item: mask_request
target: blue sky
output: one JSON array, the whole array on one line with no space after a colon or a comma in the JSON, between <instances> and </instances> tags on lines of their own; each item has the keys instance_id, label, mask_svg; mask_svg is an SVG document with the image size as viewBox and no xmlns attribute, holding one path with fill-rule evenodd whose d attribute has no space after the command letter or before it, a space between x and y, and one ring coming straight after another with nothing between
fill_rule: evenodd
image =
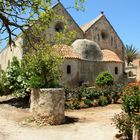
<instances>
[{"instance_id":1,"label":"blue sky","mask_svg":"<svg viewBox=\"0 0 140 140\"><path fill-rule=\"evenodd\" d=\"M138 48L140 52L140 37L139 39L140 33L140 0L86 0L85 7L86 8L85 12L79 11L77 12L76 10L72 9L68 9L69 12L77 23L80 25L82 25L90 21L95 18L99 15L101 11L104 11L104 13L107 18L110 22L120 37L125 45L128 44L132 44L137 48ZM74 0L61 0L61 1L65 8L70 7L68 6L73 6L74 2ZM2 49L5 45L6 44L2 44Z\"/></svg>"},{"instance_id":2,"label":"blue sky","mask_svg":"<svg viewBox=\"0 0 140 140\"><path fill-rule=\"evenodd\" d=\"M84 23L88 22L93 19L99 15L101 11L104 11L105 15L108 19L120 37L125 45L128 44L132 44L137 48L140 50L140 10L140 0L87 0L85 4L86 9L85 12L78 12L73 9L70 9L68 10L74 19L79 25L83 25ZM66 7L68 7L73 4L73 1L75 0L61 0L62 4Z\"/></svg>"}]
</instances>

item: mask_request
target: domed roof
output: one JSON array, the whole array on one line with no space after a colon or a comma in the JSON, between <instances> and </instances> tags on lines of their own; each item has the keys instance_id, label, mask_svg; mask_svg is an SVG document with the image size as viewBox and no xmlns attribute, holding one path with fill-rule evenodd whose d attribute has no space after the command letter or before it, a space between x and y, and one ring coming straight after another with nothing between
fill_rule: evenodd
<instances>
[{"instance_id":1,"label":"domed roof","mask_svg":"<svg viewBox=\"0 0 140 140\"><path fill-rule=\"evenodd\" d=\"M103 51L102 49L103 55L103 61L113 62L117 62L120 63L124 61L120 60L119 56L114 52L110 50L104 49Z\"/></svg>"},{"instance_id":2,"label":"domed roof","mask_svg":"<svg viewBox=\"0 0 140 140\"><path fill-rule=\"evenodd\" d=\"M86 59L92 61L101 61L103 59L103 55L101 50L99 46L96 42L85 39L79 39L75 41L72 45L75 52L78 53L81 59Z\"/></svg>"}]
</instances>

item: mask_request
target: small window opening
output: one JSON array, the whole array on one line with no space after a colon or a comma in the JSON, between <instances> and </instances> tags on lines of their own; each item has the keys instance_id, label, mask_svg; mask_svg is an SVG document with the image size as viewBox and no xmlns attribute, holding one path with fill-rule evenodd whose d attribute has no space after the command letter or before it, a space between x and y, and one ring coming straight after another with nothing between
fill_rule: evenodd
<instances>
[{"instance_id":1,"label":"small window opening","mask_svg":"<svg viewBox=\"0 0 140 140\"><path fill-rule=\"evenodd\" d=\"M64 28L64 26L62 22L57 22L59 23L56 23L55 27L55 31L58 32L62 32Z\"/></svg>"},{"instance_id":2,"label":"small window opening","mask_svg":"<svg viewBox=\"0 0 140 140\"><path fill-rule=\"evenodd\" d=\"M69 64L67 67L67 74L71 74L71 66Z\"/></svg>"},{"instance_id":3,"label":"small window opening","mask_svg":"<svg viewBox=\"0 0 140 140\"><path fill-rule=\"evenodd\" d=\"M113 37L111 37L111 46L113 46Z\"/></svg>"},{"instance_id":4,"label":"small window opening","mask_svg":"<svg viewBox=\"0 0 140 140\"><path fill-rule=\"evenodd\" d=\"M130 72L129 70L128 77L132 77L133 76L133 72L131 71Z\"/></svg>"},{"instance_id":5,"label":"small window opening","mask_svg":"<svg viewBox=\"0 0 140 140\"><path fill-rule=\"evenodd\" d=\"M108 36L106 32L102 31L101 34L102 39L104 40L108 38Z\"/></svg>"},{"instance_id":6,"label":"small window opening","mask_svg":"<svg viewBox=\"0 0 140 140\"><path fill-rule=\"evenodd\" d=\"M115 73L117 76L118 72L118 67L115 67Z\"/></svg>"}]
</instances>

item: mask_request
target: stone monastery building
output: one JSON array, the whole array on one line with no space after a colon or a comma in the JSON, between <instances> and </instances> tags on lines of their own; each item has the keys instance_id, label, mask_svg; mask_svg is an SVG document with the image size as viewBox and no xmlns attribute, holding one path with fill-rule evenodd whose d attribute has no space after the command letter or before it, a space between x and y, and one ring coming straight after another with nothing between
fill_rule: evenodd
<instances>
[{"instance_id":1,"label":"stone monastery building","mask_svg":"<svg viewBox=\"0 0 140 140\"><path fill-rule=\"evenodd\" d=\"M68 85L71 86L78 86L80 83L85 82L93 83L98 74L106 70L110 72L114 77L116 81L120 79L123 75L124 71L124 47L123 43L114 29L108 20L105 16L103 12L95 19L84 25L80 27L78 25L71 16L61 3L57 3L53 8L55 12L64 17L68 23L68 28L77 32L77 34L76 38L71 47L64 45L61 51L62 51L65 57L64 63L62 65L63 76L62 77L62 84ZM16 39L16 41L17 47L15 48L11 51L9 47L7 47L1 51L0 56L0 68L4 70L8 66L11 61L13 56L16 56L19 60L22 59L23 53L23 51L21 47L22 41L23 41L20 35ZM46 33L46 35L50 36L61 30L63 30L63 21L58 20L54 22L53 26L50 27Z\"/></svg>"}]
</instances>

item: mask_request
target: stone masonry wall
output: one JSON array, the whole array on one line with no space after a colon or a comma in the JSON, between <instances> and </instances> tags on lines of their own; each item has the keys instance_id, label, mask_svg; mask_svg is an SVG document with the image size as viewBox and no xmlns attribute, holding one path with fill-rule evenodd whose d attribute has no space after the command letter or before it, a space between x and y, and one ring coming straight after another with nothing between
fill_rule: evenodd
<instances>
[{"instance_id":1,"label":"stone masonry wall","mask_svg":"<svg viewBox=\"0 0 140 140\"><path fill-rule=\"evenodd\" d=\"M61 124L65 121L64 110L64 104L65 98L64 90L59 88L55 88L57 89L33 89L31 94L31 98L30 111L35 115L43 116L43 117L47 118L47 122L50 124L56 125Z\"/></svg>"},{"instance_id":2,"label":"stone masonry wall","mask_svg":"<svg viewBox=\"0 0 140 140\"><path fill-rule=\"evenodd\" d=\"M90 40L92 40L98 43L102 50L103 49L108 49L113 51L119 56L121 60L124 60L124 55L123 57L124 51L124 47L122 43L114 30L105 17L106 16L102 16L93 26L86 31L86 38Z\"/></svg>"}]
</instances>

